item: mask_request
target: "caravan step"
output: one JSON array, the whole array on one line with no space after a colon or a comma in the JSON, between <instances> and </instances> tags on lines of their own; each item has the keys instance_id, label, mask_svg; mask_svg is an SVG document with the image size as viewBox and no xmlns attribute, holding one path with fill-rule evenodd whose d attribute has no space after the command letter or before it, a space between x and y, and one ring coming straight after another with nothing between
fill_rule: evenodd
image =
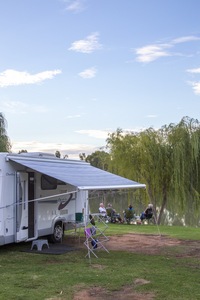
<instances>
[{"instance_id":1,"label":"caravan step","mask_svg":"<svg viewBox=\"0 0 200 300\"><path fill-rule=\"evenodd\" d=\"M48 240L43 239L39 239L39 240L32 241L31 251L32 249L33 251L34 246L36 246L38 251L42 251L42 247L45 245L49 248Z\"/></svg>"}]
</instances>

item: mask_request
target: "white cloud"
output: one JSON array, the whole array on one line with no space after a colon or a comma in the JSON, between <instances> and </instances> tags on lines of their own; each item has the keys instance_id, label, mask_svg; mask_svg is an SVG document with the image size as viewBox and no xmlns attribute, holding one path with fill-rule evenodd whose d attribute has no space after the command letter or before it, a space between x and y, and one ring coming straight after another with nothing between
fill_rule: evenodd
<instances>
[{"instance_id":1,"label":"white cloud","mask_svg":"<svg viewBox=\"0 0 200 300\"><path fill-rule=\"evenodd\" d=\"M192 86L192 88L194 92L194 94L199 95L200 95L200 81L191 81L187 83L191 86ZM188 72L192 74L200 74L200 68L195 68L186 70Z\"/></svg>"},{"instance_id":2,"label":"white cloud","mask_svg":"<svg viewBox=\"0 0 200 300\"><path fill-rule=\"evenodd\" d=\"M5 101L0 101L0 104L2 111L6 112L4 113L19 114L25 114L34 112L37 113L46 113L48 110L48 108L44 106L40 105L29 104L19 101L12 101L9 100Z\"/></svg>"},{"instance_id":3,"label":"white cloud","mask_svg":"<svg viewBox=\"0 0 200 300\"><path fill-rule=\"evenodd\" d=\"M17 153L21 150L26 150L29 152L39 152L50 153L55 154L56 151L59 151L63 157L67 154L69 159L79 159L79 154L82 153L86 153L86 155L88 155L98 150L102 149L102 147L100 146L96 146L88 144L74 144L58 143L46 142L46 143L38 141L11 141L12 145L12 152ZM75 132L88 135L91 137L102 139L107 139L109 133L115 132L115 130L80 130ZM128 133L135 132L139 132L145 129L146 128L136 128L134 129L124 129L123 132L124 135Z\"/></svg>"},{"instance_id":4,"label":"white cloud","mask_svg":"<svg viewBox=\"0 0 200 300\"><path fill-rule=\"evenodd\" d=\"M111 131L109 130L79 130L75 132L86 135L92 137L100 139L107 139L109 131L110 133Z\"/></svg>"},{"instance_id":5,"label":"white cloud","mask_svg":"<svg viewBox=\"0 0 200 300\"><path fill-rule=\"evenodd\" d=\"M90 79L95 77L97 70L93 67L88 69L87 69L79 73L79 76L85 79Z\"/></svg>"},{"instance_id":6,"label":"white cloud","mask_svg":"<svg viewBox=\"0 0 200 300\"><path fill-rule=\"evenodd\" d=\"M74 144L54 143L44 143L37 141L12 141L12 152L17 153L22 150L26 150L29 152L40 152L56 154L54 153L59 150L63 158L67 154L69 159L79 159L79 153L86 153L86 155L90 154L98 149L99 148L92 145L82 144Z\"/></svg>"},{"instance_id":7,"label":"white cloud","mask_svg":"<svg viewBox=\"0 0 200 300\"><path fill-rule=\"evenodd\" d=\"M147 115L147 118L157 118L157 115L152 115L154 114L150 115Z\"/></svg>"},{"instance_id":8,"label":"white cloud","mask_svg":"<svg viewBox=\"0 0 200 300\"><path fill-rule=\"evenodd\" d=\"M169 48L168 46L164 45L149 45L144 47L136 49L136 53L137 57L136 60L140 62L150 62L155 60L161 57L167 56L171 56L169 55L171 54L164 50L165 48Z\"/></svg>"},{"instance_id":9,"label":"white cloud","mask_svg":"<svg viewBox=\"0 0 200 300\"><path fill-rule=\"evenodd\" d=\"M66 116L66 119L70 119L79 118L82 116L79 114L75 114L77 115L70 115Z\"/></svg>"},{"instance_id":10,"label":"white cloud","mask_svg":"<svg viewBox=\"0 0 200 300\"><path fill-rule=\"evenodd\" d=\"M196 95L200 95L200 82L190 82L190 85L192 85L192 88L194 92Z\"/></svg>"},{"instance_id":11,"label":"white cloud","mask_svg":"<svg viewBox=\"0 0 200 300\"><path fill-rule=\"evenodd\" d=\"M90 137L92 137L98 139L102 139L106 140L108 137L108 135L114 132L116 132L116 130L108 129L104 130L80 130L76 131L77 133L86 135ZM124 135L128 133L135 132L140 132L146 129L147 128L141 127L135 127L137 128L127 129L129 128L123 129L122 130Z\"/></svg>"},{"instance_id":12,"label":"white cloud","mask_svg":"<svg viewBox=\"0 0 200 300\"><path fill-rule=\"evenodd\" d=\"M73 42L71 46L68 50L71 50L76 52L87 53L91 53L102 48L102 45L99 43L98 38L99 34L98 33L94 33L86 37L86 39L82 40L80 40Z\"/></svg>"},{"instance_id":13,"label":"white cloud","mask_svg":"<svg viewBox=\"0 0 200 300\"><path fill-rule=\"evenodd\" d=\"M177 38L171 41L171 43L176 44L188 42L192 41L196 41L200 40L200 37L192 36L187 36L183 37Z\"/></svg>"},{"instance_id":14,"label":"white cloud","mask_svg":"<svg viewBox=\"0 0 200 300\"><path fill-rule=\"evenodd\" d=\"M29 84L36 84L48 79L52 79L55 75L59 74L62 72L60 70L46 71L38 73L32 75L29 73L24 71L24 72L17 71L12 69L8 69L1 73L0 74L0 87L15 86Z\"/></svg>"},{"instance_id":15,"label":"white cloud","mask_svg":"<svg viewBox=\"0 0 200 300\"><path fill-rule=\"evenodd\" d=\"M123 135L129 134L132 133L136 133L141 132L147 129L145 128L147 127L136 127L131 129L126 128L128 129L123 129Z\"/></svg>"},{"instance_id":16,"label":"white cloud","mask_svg":"<svg viewBox=\"0 0 200 300\"><path fill-rule=\"evenodd\" d=\"M196 73L194 74L200 73L200 68L195 68L191 69L185 70L190 73Z\"/></svg>"},{"instance_id":17,"label":"white cloud","mask_svg":"<svg viewBox=\"0 0 200 300\"><path fill-rule=\"evenodd\" d=\"M186 36L184 37L177 38L172 40L167 43L159 43L147 45L143 47L139 48L137 48L134 50L136 54L136 59L138 62L142 62L147 63L154 61L162 57L172 56L176 55L183 55L179 53L178 54L176 53L171 52L170 49L175 47L177 44L189 42L194 41L199 41L200 39L199 37L191 36Z\"/></svg>"},{"instance_id":18,"label":"white cloud","mask_svg":"<svg viewBox=\"0 0 200 300\"><path fill-rule=\"evenodd\" d=\"M82 12L80 11L84 10L84 1L82 0L68 0L66 1L67 0L63 1L67 3L66 10L77 13L78 12Z\"/></svg>"}]
</instances>

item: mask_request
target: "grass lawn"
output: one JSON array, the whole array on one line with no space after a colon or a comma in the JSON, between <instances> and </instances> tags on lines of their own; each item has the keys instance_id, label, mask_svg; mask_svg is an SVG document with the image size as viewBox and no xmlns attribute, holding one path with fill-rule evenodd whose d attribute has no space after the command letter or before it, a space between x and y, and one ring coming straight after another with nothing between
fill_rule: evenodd
<instances>
[{"instance_id":1,"label":"grass lawn","mask_svg":"<svg viewBox=\"0 0 200 300\"><path fill-rule=\"evenodd\" d=\"M121 290L125 287L129 286L140 295L144 294L144 299L151 299L146 296L149 293L153 295L153 299L182 299L200 299L200 264L199 257L183 256L177 256L177 251L176 247L171 247L170 254L166 255L161 254L153 255L123 251L110 251L109 254L102 250L98 251L98 258L91 256L91 261L85 257L87 252L85 248L80 247L80 249L60 255L36 254L21 252L24 248L24 244L0 246L0 299L17 300L24 299L29 300L54 300L63 299L72 300L74 296L78 291L90 288L99 287L107 291L107 299L113 299L111 294ZM146 234L156 234L167 235L174 238L187 240L189 246L191 240L199 240L200 232L200 228L192 228L160 226L158 231L157 226L149 225L144 226L109 224L106 234L110 236L115 235L122 235L127 233ZM142 279L149 283L134 285L135 280ZM96 299L94 294L91 299ZM124 299L128 299L124 294Z\"/></svg>"},{"instance_id":2,"label":"grass lawn","mask_svg":"<svg viewBox=\"0 0 200 300\"><path fill-rule=\"evenodd\" d=\"M109 224L109 226L105 233L108 235L123 234L128 233L145 234L166 235L172 238L175 238L189 240L199 240L200 238L200 228L189 227L175 226L166 226L146 225L140 225L136 226L136 225L126 225Z\"/></svg>"}]
</instances>

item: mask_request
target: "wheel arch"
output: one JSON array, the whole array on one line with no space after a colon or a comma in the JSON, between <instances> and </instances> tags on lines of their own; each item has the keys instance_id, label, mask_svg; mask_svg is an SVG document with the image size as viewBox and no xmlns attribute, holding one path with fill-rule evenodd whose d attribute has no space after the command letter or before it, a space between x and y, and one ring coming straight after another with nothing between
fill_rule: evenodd
<instances>
[{"instance_id":1,"label":"wheel arch","mask_svg":"<svg viewBox=\"0 0 200 300\"><path fill-rule=\"evenodd\" d=\"M54 231L54 229L56 224L60 224L62 227L64 232L64 225L66 221L66 219L61 217L55 217L52 222L51 231L52 235Z\"/></svg>"},{"instance_id":2,"label":"wheel arch","mask_svg":"<svg viewBox=\"0 0 200 300\"><path fill-rule=\"evenodd\" d=\"M65 218L61 218L57 217L59 218L55 218L52 223L51 233L48 237L49 241L53 243L58 243L62 242L62 241L64 234L64 226Z\"/></svg>"}]
</instances>

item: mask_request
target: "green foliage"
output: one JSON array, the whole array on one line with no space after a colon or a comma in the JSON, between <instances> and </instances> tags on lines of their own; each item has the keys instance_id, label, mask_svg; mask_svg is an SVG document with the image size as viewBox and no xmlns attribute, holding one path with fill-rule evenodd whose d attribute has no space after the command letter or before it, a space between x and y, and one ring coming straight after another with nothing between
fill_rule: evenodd
<instances>
[{"instance_id":1,"label":"green foliage","mask_svg":"<svg viewBox=\"0 0 200 300\"><path fill-rule=\"evenodd\" d=\"M23 150L23 149L19 151L18 154L25 153L29 152L27 150Z\"/></svg>"},{"instance_id":2,"label":"green foliage","mask_svg":"<svg viewBox=\"0 0 200 300\"><path fill-rule=\"evenodd\" d=\"M85 161L86 159L86 154L84 153L80 153L79 156L80 160Z\"/></svg>"},{"instance_id":3,"label":"green foliage","mask_svg":"<svg viewBox=\"0 0 200 300\"><path fill-rule=\"evenodd\" d=\"M103 170L107 170L110 162L110 157L109 153L108 153L104 151L95 151L95 152L90 155L89 155L85 158L86 162L88 162L93 166Z\"/></svg>"},{"instance_id":4,"label":"green foliage","mask_svg":"<svg viewBox=\"0 0 200 300\"><path fill-rule=\"evenodd\" d=\"M4 113L0 113L0 152L10 152L11 148L10 140L9 139L6 132L6 120L3 114Z\"/></svg>"},{"instance_id":5,"label":"green foliage","mask_svg":"<svg viewBox=\"0 0 200 300\"><path fill-rule=\"evenodd\" d=\"M173 124L163 126L160 130L156 130L149 128L139 133L131 132L123 132L120 128L114 133L110 134L107 140L107 147L110 151L111 159L108 169L112 172L139 182L146 184L146 190L149 202L153 203L154 207L159 208L158 215L158 223L160 223L165 209L177 215L181 219L183 218L187 225L197 225L200 217L199 209L200 205L200 182L199 178L200 170L200 123L196 120L192 119L188 117L184 117L177 125Z\"/></svg>"}]
</instances>

